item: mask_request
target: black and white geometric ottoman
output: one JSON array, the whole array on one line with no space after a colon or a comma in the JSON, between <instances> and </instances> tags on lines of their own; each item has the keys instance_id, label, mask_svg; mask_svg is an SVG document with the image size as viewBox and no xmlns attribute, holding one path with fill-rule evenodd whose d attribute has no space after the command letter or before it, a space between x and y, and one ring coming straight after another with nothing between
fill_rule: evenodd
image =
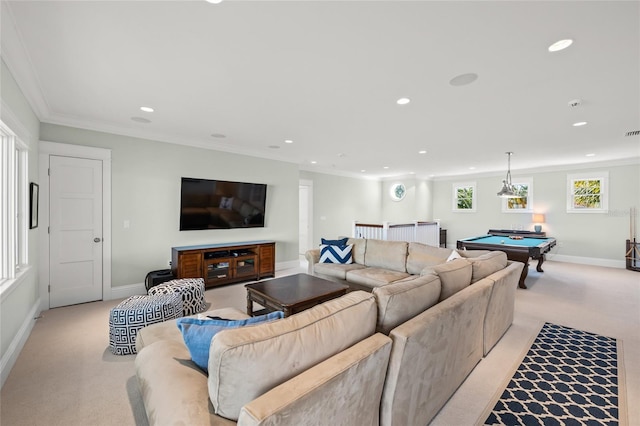
<instances>
[{"instance_id":1,"label":"black and white geometric ottoman","mask_svg":"<svg viewBox=\"0 0 640 426\"><path fill-rule=\"evenodd\" d=\"M134 295L124 300L110 311L109 324L109 346L112 353L116 355L127 355L136 353L136 337L139 330L148 325L182 317L183 311L182 297L176 293L154 296L142 295Z\"/></svg>"},{"instance_id":2,"label":"black and white geometric ottoman","mask_svg":"<svg viewBox=\"0 0 640 426\"><path fill-rule=\"evenodd\" d=\"M182 315L186 316L193 315L205 311L207 307L204 295L205 288L203 278L185 278L171 280L153 287L148 290L148 295L153 295L177 293L182 296L183 306L184 311Z\"/></svg>"}]
</instances>

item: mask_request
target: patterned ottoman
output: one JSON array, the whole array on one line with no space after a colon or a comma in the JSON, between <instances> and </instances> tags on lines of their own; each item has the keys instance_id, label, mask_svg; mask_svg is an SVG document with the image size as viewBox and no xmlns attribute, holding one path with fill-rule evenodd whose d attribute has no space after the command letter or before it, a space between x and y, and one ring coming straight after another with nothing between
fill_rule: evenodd
<instances>
[{"instance_id":1,"label":"patterned ottoman","mask_svg":"<svg viewBox=\"0 0 640 426\"><path fill-rule=\"evenodd\" d=\"M148 325L182 317L183 310L182 299L178 293L164 295L152 296L135 295L128 298L110 310L109 325L109 346L112 353L116 355L136 354L135 342L138 330Z\"/></svg>"},{"instance_id":2,"label":"patterned ottoman","mask_svg":"<svg viewBox=\"0 0 640 426\"><path fill-rule=\"evenodd\" d=\"M182 297L184 311L183 315L187 316L206 311L206 304L204 296L205 287L203 278L187 278L185 279L175 279L158 285L149 289L147 294L152 295L179 293Z\"/></svg>"}]
</instances>

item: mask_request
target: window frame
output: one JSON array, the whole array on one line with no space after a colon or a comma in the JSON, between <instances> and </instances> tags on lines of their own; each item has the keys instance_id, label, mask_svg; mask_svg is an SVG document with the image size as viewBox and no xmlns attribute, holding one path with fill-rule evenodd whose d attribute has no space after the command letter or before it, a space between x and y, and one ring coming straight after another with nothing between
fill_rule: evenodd
<instances>
[{"instance_id":1,"label":"window frame","mask_svg":"<svg viewBox=\"0 0 640 426\"><path fill-rule=\"evenodd\" d=\"M533 213L533 177L524 177L522 178L517 178L512 180L512 184L515 188L520 186L527 185L527 197L507 198L502 198L502 213ZM515 208L509 207L510 201L519 199L521 198L526 198L526 207L522 209Z\"/></svg>"},{"instance_id":2,"label":"window frame","mask_svg":"<svg viewBox=\"0 0 640 426\"><path fill-rule=\"evenodd\" d=\"M475 180L474 182L464 182L456 183L452 184L452 212L474 213L476 212L477 200L477 188ZM468 189L470 188L472 189L471 202L470 208L459 208L458 203L459 199L458 194L458 189Z\"/></svg>"},{"instance_id":3,"label":"window frame","mask_svg":"<svg viewBox=\"0 0 640 426\"><path fill-rule=\"evenodd\" d=\"M28 267L28 226L27 222L28 200L28 147L4 122L0 121L0 138L2 142L0 149L0 164L2 168L0 175L0 188L2 192L0 215L0 238L2 242L0 254L0 291L4 292L11 282L15 282Z\"/></svg>"},{"instance_id":4,"label":"window frame","mask_svg":"<svg viewBox=\"0 0 640 426\"><path fill-rule=\"evenodd\" d=\"M594 171L592 172L588 172L567 174L567 213L576 213L580 214L584 213L591 214L596 213L604 214L608 213L609 193L608 181L609 181L609 171ZM575 207L574 200L576 193L575 181L589 181L595 181L596 180L600 182L599 187L600 207L587 207L579 208Z\"/></svg>"}]
</instances>

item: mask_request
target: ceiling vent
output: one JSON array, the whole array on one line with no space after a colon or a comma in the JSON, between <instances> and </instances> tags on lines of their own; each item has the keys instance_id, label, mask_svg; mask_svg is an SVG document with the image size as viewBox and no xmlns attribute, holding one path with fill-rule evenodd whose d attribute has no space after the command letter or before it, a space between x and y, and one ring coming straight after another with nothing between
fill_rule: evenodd
<instances>
[{"instance_id":1,"label":"ceiling vent","mask_svg":"<svg viewBox=\"0 0 640 426\"><path fill-rule=\"evenodd\" d=\"M636 130L634 131L630 131L625 134L625 136L636 136L640 135L640 130Z\"/></svg>"}]
</instances>

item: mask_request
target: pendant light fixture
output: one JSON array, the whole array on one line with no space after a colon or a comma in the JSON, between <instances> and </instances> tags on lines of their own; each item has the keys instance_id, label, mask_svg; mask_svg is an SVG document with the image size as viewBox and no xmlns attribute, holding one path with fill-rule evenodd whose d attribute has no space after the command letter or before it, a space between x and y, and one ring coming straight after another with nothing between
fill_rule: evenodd
<instances>
[{"instance_id":1,"label":"pendant light fixture","mask_svg":"<svg viewBox=\"0 0 640 426\"><path fill-rule=\"evenodd\" d=\"M505 152L508 156L508 169L506 177L503 181L503 185L501 190L496 194L503 198L514 198L519 196L515 192L512 182L510 168L510 159L513 152Z\"/></svg>"}]
</instances>

